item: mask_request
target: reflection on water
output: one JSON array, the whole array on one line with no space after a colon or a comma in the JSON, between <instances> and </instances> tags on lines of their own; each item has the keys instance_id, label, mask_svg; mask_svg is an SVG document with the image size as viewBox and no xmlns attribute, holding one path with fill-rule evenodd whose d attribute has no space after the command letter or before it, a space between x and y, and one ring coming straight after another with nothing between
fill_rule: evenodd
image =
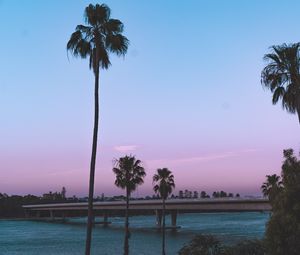
<instances>
[{"instance_id":1,"label":"reflection on water","mask_svg":"<svg viewBox=\"0 0 300 255\"><path fill-rule=\"evenodd\" d=\"M51 223L27 221L0 220L0 255L51 255L55 254L60 255L75 255L84 253L85 229L84 223L86 219L80 218L72 219L65 224L59 223ZM167 254L171 255L176 254L178 250L196 234L213 234L225 242L230 243L246 238L261 238L265 230L265 224L269 217L269 213L216 213L202 214L179 214L177 220L178 225L182 227L177 232L167 231ZM155 255L160 253L161 243L161 237L159 232L154 228L155 224L155 216L135 216L130 218L131 234L130 245L131 255ZM109 220L113 223L109 227L95 226L93 234L93 250L92 254L103 254L108 255L117 254L122 254L123 236L123 229L124 219L116 217ZM170 224L170 218L167 216L167 224Z\"/></svg>"}]
</instances>

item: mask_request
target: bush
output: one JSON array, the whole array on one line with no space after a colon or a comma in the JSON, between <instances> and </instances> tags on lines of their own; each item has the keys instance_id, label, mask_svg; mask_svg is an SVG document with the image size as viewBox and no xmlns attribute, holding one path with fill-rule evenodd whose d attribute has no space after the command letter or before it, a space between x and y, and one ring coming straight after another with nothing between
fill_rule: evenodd
<instances>
[{"instance_id":1,"label":"bush","mask_svg":"<svg viewBox=\"0 0 300 255\"><path fill-rule=\"evenodd\" d=\"M214 236L208 235L197 235L196 237L191 240L189 244L185 245L179 252L179 255L223 255L223 248L220 243Z\"/></svg>"},{"instance_id":2,"label":"bush","mask_svg":"<svg viewBox=\"0 0 300 255\"><path fill-rule=\"evenodd\" d=\"M228 247L226 249L225 255L266 255L266 249L265 249L263 241L257 240L247 240L240 242L234 246Z\"/></svg>"},{"instance_id":3,"label":"bush","mask_svg":"<svg viewBox=\"0 0 300 255\"><path fill-rule=\"evenodd\" d=\"M240 242L235 245L231 246L225 246L220 243L214 236L208 235L199 235L194 238L178 252L179 255L267 255L264 245L263 241L257 240L247 240Z\"/></svg>"}]
</instances>

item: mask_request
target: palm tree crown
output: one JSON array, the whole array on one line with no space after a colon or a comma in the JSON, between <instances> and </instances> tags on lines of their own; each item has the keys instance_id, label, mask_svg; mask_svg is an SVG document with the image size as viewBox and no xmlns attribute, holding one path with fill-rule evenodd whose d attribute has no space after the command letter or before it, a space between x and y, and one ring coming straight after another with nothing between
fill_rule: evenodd
<instances>
[{"instance_id":1,"label":"palm tree crown","mask_svg":"<svg viewBox=\"0 0 300 255\"><path fill-rule=\"evenodd\" d=\"M116 175L115 185L120 188L125 189L130 193L136 190L137 186L143 184L144 180L142 179L144 178L146 174L144 169L141 165L141 161L137 159L133 156L125 156L115 161L115 166L113 169L113 171Z\"/></svg>"},{"instance_id":2,"label":"palm tree crown","mask_svg":"<svg viewBox=\"0 0 300 255\"><path fill-rule=\"evenodd\" d=\"M275 195L277 195L274 193L276 193L280 190L282 186L282 182L280 180L280 176L274 174L272 175L267 175L267 181L263 183L263 184L261 187L262 192L265 197L269 197L270 198Z\"/></svg>"},{"instance_id":3,"label":"palm tree crown","mask_svg":"<svg viewBox=\"0 0 300 255\"><path fill-rule=\"evenodd\" d=\"M81 58L85 58L89 57L89 66L95 72L101 68L106 69L110 66L109 52L119 55L125 55L127 51L129 43L128 39L122 35L123 29L123 25L121 21L117 19L110 19L110 8L104 4L98 5L100 4L93 5L91 4L85 8L84 14L86 25L78 25L72 34L67 44L67 50L70 50L74 56L80 56Z\"/></svg>"},{"instance_id":4,"label":"palm tree crown","mask_svg":"<svg viewBox=\"0 0 300 255\"><path fill-rule=\"evenodd\" d=\"M156 173L153 177L153 182L157 184L153 187L154 191L160 195L162 199L167 199L167 198L172 192L175 187L174 176L171 171L167 168L163 168L161 169L157 169L157 175Z\"/></svg>"},{"instance_id":5,"label":"palm tree crown","mask_svg":"<svg viewBox=\"0 0 300 255\"><path fill-rule=\"evenodd\" d=\"M291 45L284 44L276 46L272 46L273 52L265 55L263 60L269 61L267 65L263 70L261 74L262 79L261 80L262 84L269 89L270 89L273 94L272 102L275 104L281 99L282 101L282 107L291 113L297 113L300 123L300 57L299 53L300 47L300 43L290 44Z\"/></svg>"}]
</instances>

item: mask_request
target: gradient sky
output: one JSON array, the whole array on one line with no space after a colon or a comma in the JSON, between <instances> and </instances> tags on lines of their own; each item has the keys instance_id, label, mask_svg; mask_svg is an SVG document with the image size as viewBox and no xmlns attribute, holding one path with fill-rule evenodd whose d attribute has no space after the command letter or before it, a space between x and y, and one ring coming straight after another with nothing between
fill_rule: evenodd
<instances>
[{"instance_id":1,"label":"gradient sky","mask_svg":"<svg viewBox=\"0 0 300 255\"><path fill-rule=\"evenodd\" d=\"M259 188L266 174L280 173L283 149L291 147L298 151L299 145L299 127L297 116L283 112L280 105L271 105L271 93L263 89L260 83L260 73L264 65L262 57L272 45L299 41L299 1L229 1L177 1L115 0L105 2L112 10L112 17L120 19L125 25L125 34L130 40L130 48L125 58L112 57L112 65L110 69L101 73L101 106L99 146L95 188L97 196L103 193L110 195L123 193L113 186L112 160L129 153L134 154L143 161L147 172L145 183L134 195L152 194L151 178L156 168L167 167L174 172L177 187L176 192L180 189L205 190L209 192L221 189L246 195L260 194ZM87 194L93 123L93 73L89 70L87 61L67 56L66 44L76 25L84 22L83 15L84 8L92 1L55 0L47 1L24 1L0 0L0 28L1 34L0 63L0 192L11 194L41 194L45 192L59 190L65 185L69 196L74 194L82 196Z\"/></svg>"}]
</instances>

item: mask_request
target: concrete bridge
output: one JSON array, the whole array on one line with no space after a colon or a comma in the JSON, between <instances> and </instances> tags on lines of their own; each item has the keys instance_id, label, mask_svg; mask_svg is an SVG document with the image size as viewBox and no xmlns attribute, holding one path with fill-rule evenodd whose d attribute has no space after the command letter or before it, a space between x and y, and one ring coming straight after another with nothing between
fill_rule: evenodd
<instances>
[{"instance_id":1,"label":"concrete bridge","mask_svg":"<svg viewBox=\"0 0 300 255\"><path fill-rule=\"evenodd\" d=\"M180 213L205 212L255 212L271 211L271 205L267 199L220 198L221 199L171 199L166 201L166 213L171 214L171 223L173 228L176 228L177 214ZM31 216L39 217L42 215L46 215L52 219L56 217L66 218L66 216L70 217L73 212L81 213L81 215L87 215L88 204L86 201L81 203L66 203L48 204L24 205L25 212L28 217L33 217ZM156 215L156 224L159 228L161 225L162 209L162 200L130 200L130 210L131 212L143 214L143 212L151 213ZM95 216L103 216L103 222L99 222L97 223L108 224L108 216L116 213L117 212L124 212L126 206L125 201L114 201L112 202L94 202L94 212Z\"/></svg>"}]
</instances>

